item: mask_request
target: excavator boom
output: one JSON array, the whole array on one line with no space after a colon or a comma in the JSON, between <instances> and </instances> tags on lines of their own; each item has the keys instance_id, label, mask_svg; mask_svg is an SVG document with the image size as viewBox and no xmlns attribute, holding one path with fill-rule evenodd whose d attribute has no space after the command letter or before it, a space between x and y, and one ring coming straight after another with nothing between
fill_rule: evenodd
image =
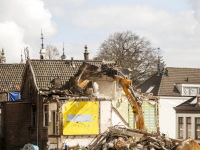
<instances>
[{"instance_id":1,"label":"excavator boom","mask_svg":"<svg viewBox=\"0 0 200 150\"><path fill-rule=\"evenodd\" d=\"M132 88L132 81L127 78L123 73L118 70L110 68L109 68L106 73L107 76L113 77L116 81L118 83L121 85L131 106L134 113L135 120L136 124L136 129L143 130L145 130L144 120L142 107L140 102L135 95Z\"/></svg>"}]
</instances>

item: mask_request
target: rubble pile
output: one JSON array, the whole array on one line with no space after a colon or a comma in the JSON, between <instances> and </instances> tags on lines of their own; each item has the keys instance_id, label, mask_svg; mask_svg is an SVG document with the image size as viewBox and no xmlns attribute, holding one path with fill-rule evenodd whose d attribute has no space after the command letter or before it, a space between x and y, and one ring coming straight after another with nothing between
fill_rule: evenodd
<instances>
[{"instance_id":1,"label":"rubble pile","mask_svg":"<svg viewBox=\"0 0 200 150\"><path fill-rule=\"evenodd\" d=\"M105 132L92 141L92 142L88 147L89 150L177 150L177 147L180 145L181 141L173 139L171 139L167 137L154 134L147 133L147 132L135 129L130 129L124 128L117 126L113 126L115 127L111 127Z\"/></svg>"}]
</instances>

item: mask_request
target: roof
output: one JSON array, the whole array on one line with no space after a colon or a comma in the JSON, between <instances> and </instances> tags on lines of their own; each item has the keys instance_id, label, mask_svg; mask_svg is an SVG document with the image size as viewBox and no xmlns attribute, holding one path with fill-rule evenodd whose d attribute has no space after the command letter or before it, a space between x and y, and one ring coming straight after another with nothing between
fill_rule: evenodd
<instances>
[{"instance_id":1,"label":"roof","mask_svg":"<svg viewBox=\"0 0 200 150\"><path fill-rule=\"evenodd\" d=\"M25 65L26 64L0 64L0 91L20 91L20 88L22 80L22 75L24 71Z\"/></svg>"},{"instance_id":2,"label":"roof","mask_svg":"<svg viewBox=\"0 0 200 150\"><path fill-rule=\"evenodd\" d=\"M157 74L155 74L140 85L136 88L141 89L142 94L143 92L144 94L151 85L155 85L155 86L151 93L152 93L156 96L181 96L181 93L180 93L175 85L178 84L200 84L200 69L198 68L182 68L170 67L166 67L161 76L157 76ZM167 75L166 73L167 70ZM188 77L188 81L187 79Z\"/></svg>"},{"instance_id":3,"label":"roof","mask_svg":"<svg viewBox=\"0 0 200 150\"><path fill-rule=\"evenodd\" d=\"M154 74L141 84L137 87L137 89L141 89L141 93L146 93L146 92L151 86L155 86L154 87L150 92L151 94L152 92L154 96L157 96L158 95L158 91L159 89L162 76L163 75L158 76L156 71Z\"/></svg>"},{"instance_id":4,"label":"roof","mask_svg":"<svg viewBox=\"0 0 200 150\"><path fill-rule=\"evenodd\" d=\"M54 79L57 77L59 78L61 82L61 86L66 85L66 82L68 82L70 78L78 73L80 66L85 62L98 67L99 68L101 67L102 63L102 61L98 61L88 60L89 61L83 60L73 60L74 67L71 66L71 60L30 60L30 63L32 67L36 82L38 88L42 88L51 87L52 85L51 83L53 79Z\"/></svg>"},{"instance_id":5,"label":"roof","mask_svg":"<svg viewBox=\"0 0 200 150\"><path fill-rule=\"evenodd\" d=\"M195 107L197 103L197 97L195 96L190 99L184 102L177 106L175 107Z\"/></svg>"},{"instance_id":6,"label":"roof","mask_svg":"<svg viewBox=\"0 0 200 150\"><path fill-rule=\"evenodd\" d=\"M178 113L190 113L188 114L192 115L192 113L199 114L200 112L200 106L198 106L197 101L197 97L195 96L186 101L175 107L174 108L177 114Z\"/></svg>"}]
</instances>

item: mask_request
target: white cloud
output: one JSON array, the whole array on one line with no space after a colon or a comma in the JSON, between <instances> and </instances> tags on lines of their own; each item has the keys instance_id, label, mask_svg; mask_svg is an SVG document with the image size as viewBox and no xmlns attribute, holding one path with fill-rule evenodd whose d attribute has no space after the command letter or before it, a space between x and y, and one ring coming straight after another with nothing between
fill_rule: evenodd
<instances>
[{"instance_id":1,"label":"white cloud","mask_svg":"<svg viewBox=\"0 0 200 150\"><path fill-rule=\"evenodd\" d=\"M72 20L73 25L77 27L83 27L94 30L101 30L103 29L110 33L111 32L131 30L132 31L151 40L154 46L159 46L163 52L164 56L167 66L192 67L199 67L199 63L193 63L200 60L194 56L200 55L200 42L198 41L200 37L200 26L198 22L200 19L198 16L200 16L200 2L196 0L192 0L195 4L194 10L178 13L156 8L152 6L148 5L135 4L133 5L113 5L106 7L102 7L76 11L74 16Z\"/></svg>"},{"instance_id":2,"label":"white cloud","mask_svg":"<svg viewBox=\"0 0 200 150\"><path fill-rule=\"evenodd\" d=\"M22 50L28 46L30 51L29 53L31 58L39 58L40 40L41 28L43 28L43 32L45 37L47 38L51 37L57 33L57 28L56 30L55 23L50 19L52 18L51 14L48 10L44 8L44 4L42 1L38 0L19 0L15 1L9 0L1 0L0 11L0 47L3 47L5 51L5 55L8 63L16 63L20 62L21 49Z\"/></svg>"},{"instance_id":3,"label":"white cloud","mask_svg":"<svg viewBox=\"0 0 200 150\"><path fill-rule=\"evenodd\" d=\"M62 16L63 18L66 14L68 10L67 6L68 7L73 6L77 6L82 4L86 1L84 0L43 0L45 4L45 7L49 9L54 16L60 17Z\"/></svg>"}]
</instances>

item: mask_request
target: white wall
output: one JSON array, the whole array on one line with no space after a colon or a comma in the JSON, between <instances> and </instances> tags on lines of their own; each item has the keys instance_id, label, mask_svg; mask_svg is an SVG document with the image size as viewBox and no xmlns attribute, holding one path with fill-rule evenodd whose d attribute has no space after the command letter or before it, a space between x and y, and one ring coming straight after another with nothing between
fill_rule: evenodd
<instances>
[{"instance_id":1,"label":"white wall","mask_svg":"<svg viewBox=\"0 0 200 150\"><path fill-rule=\"evenodd\" d=\"M175 138L176 136L176 121L175 123L176 118L176 114L174 109L173 108L187 100L191 98L189 97L186 98L182 97L177 98L173 97L160 97L159 106L159 122L160 132L166 134L166 136L170 137L171 138Z\"/></svg>"},{"instance_id":2,"label":"white wall","mask_svg":"<svg viewBox=\"0 0 200 150\"><path fill-rule=\"evenodd\" d=\"M112 110L111 101L100 101L100 131L101 133L105 132L108 128L109 127L111 126L111 121L112 117L111 119L112 115L111 112Z\"/></svg>"},{"instance_id":3,"label":"white wall","mask_svg":"<svg viewBox=\"0 0 200 150\"><path fill-rule=\"evenodd\" d=\"M113 126L118 125L122 125L128 128L118 116L113 110L112 112L112 124Z\"/></svg>"},{"instance_id":4,"label":"white wall","mask_svg":"<svg viewBox=\"0 0 200 150\"><path fill-rule=\"evenodd\" d=\"M191 117L191 138L194 139L195 139L195 119L196 117L200 117L200 114L196 113L197 114L191 114L181 113L177 113L176 116L176 137L178 140L178 117L183 117L183 124L184 122L183 129L183 139L186 139L186 117ZM199 144L200 142L200 140L194 140L197 141Z\"/></svg>"}]
</instances>

